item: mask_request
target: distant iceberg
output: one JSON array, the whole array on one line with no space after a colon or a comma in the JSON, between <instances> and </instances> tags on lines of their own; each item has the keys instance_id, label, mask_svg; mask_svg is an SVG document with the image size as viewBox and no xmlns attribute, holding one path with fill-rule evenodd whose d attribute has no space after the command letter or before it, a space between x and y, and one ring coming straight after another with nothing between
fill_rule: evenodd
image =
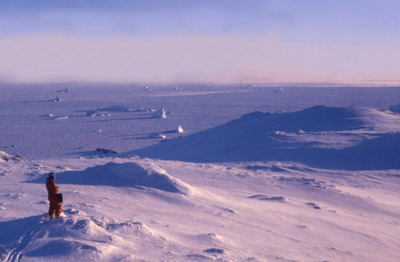
<instances>
[{"instance_id":1,"label":"distant iceberg","mask_svg":"<svg viewBox=\"0 0 400 262\"><path fill-rule=\"evenodd\" d=\"M179 125L176 131L178 133L183 133L184 131L181 125Z\"/></svg>"},{"instance_id":2,"label":"distant iceberg","mask_svg":"<svg viewBox=\"0 0 400 262\"><path fill-rule=\"evenodd\" d=\"M57 92L61 93L59 92L68 93L70 92L70 89L69 88L64 88L66 89L57 90Z\"/></svg>"},{"instance_id":3,"label":"distant iceberg","mask_svg":"<svg viewBox=\"0 0 400 262\"><path fill-rule=\"evenodd\" d=\"M160 110L156 111L153 115L153 118L157 118L166 119L167 117L167 112L164 107L161 107Z\"/></svg>"}]
</instances>

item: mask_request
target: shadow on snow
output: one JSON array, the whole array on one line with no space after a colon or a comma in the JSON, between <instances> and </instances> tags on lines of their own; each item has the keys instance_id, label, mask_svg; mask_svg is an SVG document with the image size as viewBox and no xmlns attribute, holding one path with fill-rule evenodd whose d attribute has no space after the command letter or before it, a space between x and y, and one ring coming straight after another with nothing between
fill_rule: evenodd
<instances>
[{"instance_id":1,"label":"shadow on snow","mask_svg":"<svg viewBox=\"0 0 400 262\"><path fill-rule=\"evenodd\" d=\"M374 133L362 136L356 132L370 128L369 123L363 120L364 109L358 108L340 108L317 106L299 112L283 113L276 114L256 112L245 115L238 119L217 127L181 138L170 139L159 144L122 154L123 155L135 155L166 160L175 160L193 162L236 162L259 161L293 161L320 168L354 170L395 169L400 167L400 133ZM334 147L324 146L325 142L323 136L327 134L333 135L333 139L345 139L347 144ZM309 135L314 137L309 141L295 140L302 135ZM290 132L291 136L287 136Z\"/></svg>"}]
</instances>

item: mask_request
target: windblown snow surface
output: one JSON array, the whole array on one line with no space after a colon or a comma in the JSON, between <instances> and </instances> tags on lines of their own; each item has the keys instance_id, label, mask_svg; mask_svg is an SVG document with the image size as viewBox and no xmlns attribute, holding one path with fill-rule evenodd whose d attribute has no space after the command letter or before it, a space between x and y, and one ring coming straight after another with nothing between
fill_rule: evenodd
<instances>
[{"instance_id":1,"label":"windblown snow surface","mask_svg":"<svg viewBox=\"0 0 400 262\"><path fill-rule=\"evenodd\" d=\"M256 86L155 86L103 87L59 84L42 86L1 86L0 123L0 261L281 261L400 261L400 115L393 109L400 101L400 88L322 88L283 87L271 88ZM64 196L64 217L50 220L47 215L48 204L45 179L49 171L57 172L56 181ZM166 118L152 117L161 108L166 108ZM54 102L54 96L60 96L61 102ZM70 90L62 94L56 90Z\"/></svg>"}]
</instances>

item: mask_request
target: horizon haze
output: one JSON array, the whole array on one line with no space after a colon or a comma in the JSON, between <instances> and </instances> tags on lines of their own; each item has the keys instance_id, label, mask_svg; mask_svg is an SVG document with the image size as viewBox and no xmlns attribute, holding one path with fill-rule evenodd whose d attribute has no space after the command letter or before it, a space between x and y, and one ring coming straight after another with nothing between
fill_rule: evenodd
<instances>
[{"instance_id":1,"label":"horizon haze","mask_svg":"<svg viewBox=\"0 0 400 262\"><path fill-rule=\"evenodd\" d=\"M7 1L0 2L0 82L28 83L33 82L161 82L165 83L180 82L251 83L300 82L337 82L341 83L370 81L399 83L400 79L400 36L397 31L400 26L400 2L392 0L384 1L370 0L342 1L278 1L274 0L245 2L239 1L184 1L180 0L164 1L65 1Z\"/></svg>"}]
</instances>

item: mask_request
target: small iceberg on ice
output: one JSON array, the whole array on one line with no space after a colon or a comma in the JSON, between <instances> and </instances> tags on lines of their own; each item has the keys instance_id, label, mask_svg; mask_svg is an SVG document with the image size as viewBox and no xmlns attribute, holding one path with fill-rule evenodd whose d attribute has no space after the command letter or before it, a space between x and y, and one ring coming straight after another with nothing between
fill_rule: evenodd
<instances>
[{"instance_id":1,"label":"small iceberg on ice","mask_svg":"<svg viewBox=\"0 0 400 262\"><path fill-rule=\"evenodd\" d=\"M153 115L153 119L154 118L166 119L167 118L167 114L168 114L165 108L163 107L161 107L160 110L156 111Z\"/></svg>"}]
</instances>

